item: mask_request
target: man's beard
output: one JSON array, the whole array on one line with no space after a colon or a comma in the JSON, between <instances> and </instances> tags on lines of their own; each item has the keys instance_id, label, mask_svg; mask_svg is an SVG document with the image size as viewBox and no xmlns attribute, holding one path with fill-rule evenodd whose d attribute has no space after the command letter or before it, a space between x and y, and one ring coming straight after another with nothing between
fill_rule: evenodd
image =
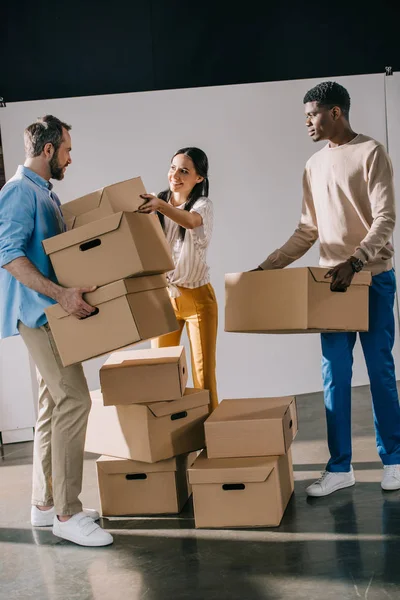
<instances>
[{"instance_id":1,"label":"man's beard","mask_svg":"<svg viewBox=\"0 0 400 600\"><path fill-rule=\"evenodd\" d=\"M51 178L57 180L61 180L64 178L64 174L63 170L65 165L64 166L60 166L58 159L58 152L55 152L49 163L50 171Z\"/></svg>"}]
</instances>

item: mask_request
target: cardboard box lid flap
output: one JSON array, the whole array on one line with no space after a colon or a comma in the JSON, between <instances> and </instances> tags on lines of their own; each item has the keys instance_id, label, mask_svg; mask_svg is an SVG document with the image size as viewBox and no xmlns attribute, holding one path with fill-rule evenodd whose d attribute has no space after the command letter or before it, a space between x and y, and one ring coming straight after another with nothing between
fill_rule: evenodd
<instances>
[{"instance_id":1,"label":"cardboard box lid flap","mask_svg":"<svg viewBox=\"0 0 400 600\"><path fill-rule=\"evenodd\" d=\"M250 278L255 276L259 276L262 271L259 271L255 272L248 272L226 273L225 276L225 283L228 284L233 285L237 284L240 279L246 278Z\"/></svg>"},{"instance_id":2,"label":"cardboard box lid flap","mask_svg":"<svg viewBox=\"0 0 400 600\"><path fill-rule=\"evenodd\" d=\"M330 278L325 278L325 276L330 269L318 267L308 267L308 271L309 270L314 280L319 283L328 283L330 286L331 280ZM355 274L352 281L351 285L364 286L371 286L371 273L368 271L362 271Z\"/></svg>"},{"instance_id":3,"label":"cardboard box lid flap","mask_svg":"<svg viewBox=\"0 0 400 600\"><path fill-rule=\"evenodd\" d=\"M173 347L139 350L121 351L112 353L100 370L110 369L122 366L127 366L165 364L174 363L178 364L183 355L184 347L182 346Z\"/></svg>"},{"instance_id":4,"label":"cardboard box lid flap","mask_svg":"<svg viewBox=\"0 0 400 600\"><path fill-rule=\"evenodd\" d=\"M210 401L209 392L208 390L201 390L193 388L186 388L185 395L181 398L176 400L152 403L146 405L155 417L162 417L171 415L199 407L208 405Z\"/></svg>"},{"instance_id":5,"label":"cardboard box lid flap","mask_svg":"<svg viewBox=\"0 0 400 600\"><path fill-rule=\"evenodd\" d=\"M146 193L146 189L140 176L115 183L105 187L103 191L103 196L107 199L114 210L132 212L136 211L143 202L143 200L140 196Z\"/></svg>"},{"instance_id":6,"label":"cardboard box lid flap","mask_svg":"<svg viewBox=\"0 0 400 600\"><path fill-rule=\"evenodd\" d=\"M77 228L47 239L42 242L44 249L47 255L90 240L98 237L106 233L116 230L119 226L124 213L119 212L87 224Z\"/></svg>"},{"instance_id":7,"label":"cardboard box lid flap","mask_svg":"<svg viewBox=\"0 0 400 600\"><path fill-rule=\"evenodd\" d=\"M124 280L126 289L129 294L133 293L137 293L141 292L164 288L168 286L166 278L164 274L160 274L156 275L134 277L128 278Z\"/></svg>"},{"instance_id":8,"label":"cardboard box lid flap","mask_svg":"<svg viewBox=\"0 0 400 600\"><path fill-rule=\"evenodd\" d=\"M109 364L105 363L100 370L105 370L117 368L126 368L138 366L151 366L165 364L173 364L178 365L178 360L171 357L166 357L162 359L153 358L145 359L134 359L130 358L125 360L121 360L117 363Z\"/></svg>"},{"instance_id":9,"label":"cardboard box lid flap","mask_svg":"<svg viewBox=\"0 0 400 600\"><path fill-rule=\"evenodd\" d=\"M188 471L190 484L203 484L258 483L266 481L276 466L278 457L259 457L237 458L208 459L205 451L203 451Z\"/></svg>"},{"instance_id":10,"label":"cardboard box lid flap","mask_svg":"<svg viewBox=\"0 0 400 600\"><path fill-rule=\"evenodd\" d=\"M104 187L95 191L71 201L60 206L63 214L65 218L77 217L85 213L99 208L101 201ZM84 198L85 202L81 202Z\"/></svg>"},{"instance_id":11,"label":"cardboard box lid flap","mask_svg":"<svg viewBox=\"0 0 400 600\"><path fill-rule=\"evenodd\" d=\"M84 294L84 298L91 306L98 306L104 303L127 294L128 293L125 284L125 280L119 280L119 281L103 286L92 292ZM59 304L55 304L46 309L46 314L54 318L61 319L70 316Z\"/></svg>"},{"instance_id":12,"label":"cardboard box lid flap","mask_svg":"<svg viewBox=\"0 0 400 600\"><path fill-rule=\"evenodd\" d=\"M106 456L101 456L96 462L98 467L104 472L108 474L142 474L160 472L175 472L177 469L177 461L175 457L153 463L146 463L137 461L122 459Z\"/></svg>"},{"instance_id":13,"label":"cardboard box lid flap","mask_svg":"<svg viewBox=\"0 0 400 600\"><path fill-rule=\"evenodd\" d=\"M282 419L292 404L295 400L294 396L287 397L265 398L224 399L207 420L207 426L211 425L215 423L238 421L244 421Z\"/></svg>"}]
</instances>

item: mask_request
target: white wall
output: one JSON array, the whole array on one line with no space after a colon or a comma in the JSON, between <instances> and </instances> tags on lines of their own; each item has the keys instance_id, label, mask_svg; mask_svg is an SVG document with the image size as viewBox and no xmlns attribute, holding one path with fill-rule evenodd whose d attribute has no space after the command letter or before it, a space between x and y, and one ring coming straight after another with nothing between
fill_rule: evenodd
<instances>
[{"instance_id":1,"label":"white wall","mask_svg":"<svg viewBox=\"0 0 400 600\"><path fill-rule=\"evenodd\" d=\"M0 340L0 431L4 443L9 443L29 440L33 440L33 429L36 419L37 383L35 369L22 340L19 336Z\"/></svg>"},{"instance_id":2,"label":"white wall","mask_svg":"<svg viewBox=\"0 0 400 600\"><path fill-rule=\"evenodd\" d=\"M301 178L306 159L320 147L309 140L305 132L302 97L317 80L304 80L270 83L53 100L11 104L0 112L6 172L9 178L23 158L22 134L24 127L39 115L51 113L72 124L73 162L63 182L55 185L63 202L108 184L138 175L142 176L148 191L158 191L166 186L166 175L172 153L181 146L196 145L208 152L210 162L211 197L215 206L215 228L209 258L220 309L220 325L218 343L218 379L221 398L310 392L321 389L319 335L276 336L228 334L223 331L224 311L224 273L252 269L292 233L299 217L301 205ZM335 79L348 88L352 98L352 124L355 129L384 142L385 135L384 75L367 75ZM354 385L368 383L359 347L356 352ZM89 366L89 382L92 388L98 385L97 370L102 361L94 361ZM317 265L318 249L314 248L298 265ZM396 362L400 365L400 351L396 345Z\"/></svg>"},{"instance_id":3,"label":"white wall","mask_svg":"<svg viewBox=\"0 0 400 600\"><path fill-rule=\"evenodd\" d=\"M400 73L396 73L392 76L385 77L386 88L387 112L388 148L391 157L394 169L396 194L397 200L400 198ZM397 271L400 266L400 219L398 215L397 223L394 234L394 241Z\"/></svg>"}]
</instances>

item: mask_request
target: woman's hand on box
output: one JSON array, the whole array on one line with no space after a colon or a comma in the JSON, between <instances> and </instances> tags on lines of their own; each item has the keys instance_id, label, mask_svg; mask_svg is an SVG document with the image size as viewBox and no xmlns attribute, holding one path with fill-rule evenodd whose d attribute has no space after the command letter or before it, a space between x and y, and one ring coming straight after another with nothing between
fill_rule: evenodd
<instances>
[{"instance_id":1,"label":"woman's hand on box","mask_svg":"<svg viewBox=\"0 0 400 600\"><path fill-rule=\"evenodd\" d=\"M140 197L147 201L139 207L138 211L139 213L148 214L158 211L161 205L162 200L161 200L156 196L152 194L144 194Z\"/></svg>"}]
</instances>

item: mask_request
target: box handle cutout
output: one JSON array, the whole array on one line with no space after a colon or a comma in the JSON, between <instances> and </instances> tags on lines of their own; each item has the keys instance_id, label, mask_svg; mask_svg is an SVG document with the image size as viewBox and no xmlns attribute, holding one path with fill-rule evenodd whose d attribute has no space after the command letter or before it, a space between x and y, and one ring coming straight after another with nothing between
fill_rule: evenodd
<instances>
[{"instance_id":1,"label":"box handle cutout","mask_svg":"<svg viewBox=\"0 0 400 600\"><path fill-rule=\"evenodd\" d=\"M240 490L244 490L245 488L245 484L241 483L237 483L239 484L224 484L222 485L222 489L225 491Z\"/></svg>"},{"instance_id":2,"label":"box handle cutout","mask_svg":"<svg viewBox=\"0 0 400 600\"><path fill-rule=\"evenodd\" d=\"M83 252L91 249L101 245L101 243L102 243L100 238L97 238L81 244L80 246L80 250L83 251Z\"/></svg>"},{"instance_id":3,"label":"box handle cutout","mask_svg":"<svg viewBox=\"0 0 400 600\"><path fill-rule=\"evenodd\" d=\"M293 421L291 418L289 425L289 429L291 429L293 425Z\"/></svg>"},{"instance_id":4,"label":"box handle cutout","mask_svg":"<svg viewBox=\"0 0 400 600\"><path fill-rule=\"evenodd\" d=\"M172 421L180 419L187 417L187 411L182 411L171 415L171 419Z\"/></svg>"},{"instance_id":5,"label":"box handle cutout","mask_svg":"<svg viewBox=\"0 0 400 600\"><path fill-rule=\"evenodd\" d=\"M143 480L147 479L147 474L143 473L140 473L136 474L127 474L126 476L126 480Z\"/></svg>"},{"instance_id":6,"label":"box handle cutout","mask_svg":"<svg viewBox=\"0 0 400 600\"><path fill-rule=\"evenodd\" d=\"M84 320L94 316L98 314L99 314L100 311L98 307L95 307L95 310L90 314L85 317L82 317L78 320Z\"/></svg>"},{"instance_id":7,"label":"box handle cutout","mask_svg":"<svg viewBox=\"0 0 400 600\"><path fill-rule=\"evenodd\" d=\"M185 374L185 367L182 368L182 373Z\"/></svg>"}]
</instances>

